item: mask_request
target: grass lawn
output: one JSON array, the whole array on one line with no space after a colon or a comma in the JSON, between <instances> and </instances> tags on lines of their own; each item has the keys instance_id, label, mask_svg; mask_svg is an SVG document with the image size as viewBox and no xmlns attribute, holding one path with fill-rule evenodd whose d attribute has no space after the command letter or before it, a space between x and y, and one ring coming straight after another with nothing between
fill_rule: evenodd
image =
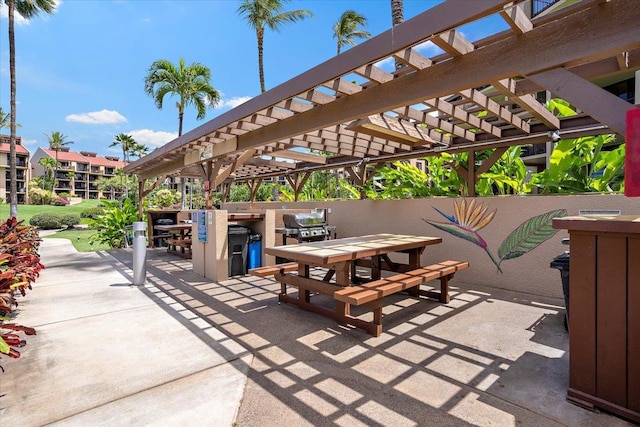
<instances>
[{"instance_id":1,"label":"grass lawn","mask_svg":"<svg viewBox=\"0 0 640 427\"><path fill-rule=\"evenodd\" d=\"M89 208L98 206L99 200L95 199L87 199L89 200L84 200L80 203L75 205L60 206L46 205L18 205L18 220L24 220L27 225L31 217L36 214L46 212L54 212L62 215L69 214L76 214L79 216L82 211ZM8 218L9 216L10 205L6 203L0 204L0 217L3 220ZM81 219L82 223L85 223L86 219Z\"/></svg>"},{"instance_id":2,"label":"grass lawn","mask_svg":"<svg viewBox=\"0 0 640 427\"><path fill-rule=\"evenodd\" d=\"M78 252L87 252L105 250L111 249L108 245L97 243L91 245L89 242L90 237L96 232L94 230L76 229L64 230L48 236L43 237L46 238L65 238L70 240Z\"/></svg>"}]
</instances>

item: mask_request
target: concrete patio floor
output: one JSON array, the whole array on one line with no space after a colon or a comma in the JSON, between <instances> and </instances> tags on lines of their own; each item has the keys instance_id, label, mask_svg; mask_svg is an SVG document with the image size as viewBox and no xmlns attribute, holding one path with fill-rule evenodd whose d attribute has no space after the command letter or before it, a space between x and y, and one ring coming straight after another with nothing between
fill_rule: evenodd
<instances>
[{"instance_id":1,"label":"concrete patio floor","mask_svg":"<svg viewBox=\"0 0 640 427\"><path fill-rule=\"evenodd\" d=\"M96 425L319 426L385 426L510 425L624 426L632 424L605 413L587 411L565 401L568 378L567 335L563 326L563 301L453 282L450 305L398 295L385 302L384 335L375 339L362 331L338 325L330 319L276 301L279 285L272 280L240 276L217 284L191 272L191 262L168 254L162 249L148 250L146 287L131 287L131 252L124 250L85 254L77 253L66 239L45 239L41 248L42 260L47 267L26 297L20 300L18 323L35 327L39 334L28 338L19 360L0 359L6 372L1 375L0 419L3 425Z\"/></svg>"}]
</instances>

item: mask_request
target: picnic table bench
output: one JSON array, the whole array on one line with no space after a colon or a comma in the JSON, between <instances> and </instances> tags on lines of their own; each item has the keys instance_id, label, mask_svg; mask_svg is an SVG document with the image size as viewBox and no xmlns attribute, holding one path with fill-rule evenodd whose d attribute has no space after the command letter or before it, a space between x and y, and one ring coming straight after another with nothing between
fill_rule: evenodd
<instances>
[{"instance_id":1,"label":"picnic table bench","mask_svg":"<svg viewBox=\"0 0 640 427\"><path fill-rule=\"evenodd\" d=\"M288 263L250 269L249 273L259 277L273 276L281 285L279 301L297 305L301 308L327 316L341 323L356 326L377 337L382 333L382 305L384 297L405 290L413 296L435 298L444 303L449 303L448 282L457 271L468 268L469 263L462 261L446 261L423 267L420 266L420 255L427 245L440 243L442 239L433 237L380 234L360 237L297 244L266 249L267 253L295 260ZM351 315L351 306L371 306L374 320L369 322ZM334 310L310 302L312 293L328 296L334 300ZM363 279L356 276L356 264L371 267L371 280L363 283ZM409 263L391 262L387 255L393 252L409 254ZM310 276L311 267L323 267L329 270L321 281ZM420 285L435 280L440 280L440 292L420 289ZM389 270L398 273L390 277L381 278L381 270ZM297 298L288 295L287 287L298 288Z\"/></svg>"}]
</instances>

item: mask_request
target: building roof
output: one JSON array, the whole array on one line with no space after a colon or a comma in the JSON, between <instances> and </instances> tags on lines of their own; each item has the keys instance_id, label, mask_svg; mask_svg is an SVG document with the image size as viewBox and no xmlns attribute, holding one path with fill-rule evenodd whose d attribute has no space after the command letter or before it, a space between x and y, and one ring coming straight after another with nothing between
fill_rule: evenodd
<instances>
[{"instance_id":1,"label":"building roof","mask_svg":"<svg viewBox=\"0 0 640 427\"><path fill-rule=\"evenodd\" d=\"M89 158L90 161L92 166L100 166L118 168L122 168L125 166L125 162L118 160L111 160L111 159L99 156L95 156L97 157L93 157Z\"/></svg>"},{"instance_id":2,"label":"building roof","mask_svg":"<svg viewBox=\"0 0 640 427\"><path fill-rule=\"evenodd\" d=\"M530 20L515 0L448 0L397 26L344 52L186 133L125 167L125 171L146 179L164 175L206 176L214 186L229 178L246 179L302 172L316 168L343 167L451 152L468 151L551 141L552 135L568 138L601 133L624 133L626 111L635 107L592 83L604 78L631 76L640 66L640 13L636 0L582 0L563 9ZM497 14L509 25L509 29L477 41L466 40L462 26ZM573 117L562 117L558 111L548 112L534 95L543 90L568 101L583 113ZM445 52L428 58L423 47L428 41ZM401 61L405 67L386 72L380 64L387 61ZM333 153L332 158L305 153L299 149Z\"/></svg>"},{"instance_id":3,"label":"building roof","mask_svg":"<svg viewBox=\"0 0 640 427\"><path fill-rule=\"evenodd\" d=\"M80 163L84 163L88 164L90 160L83 156L79 153L74 151L60 150L57 153L57 158L59 162L65 161L72 162ZM46 154L55 159L56 157L56 151L48 148L41 148Z\"/></svg>"},{"instance_id":4,"label":"building roof","mask_svg":"<svg viewBox=\"0 0 640 427\"><path fill-rule=\"evenodd\" d=\"M10 135L0 135L0 152L6 153L10 153ZM22 145L21 137L16 137L16 154L28 155L29 151Z\"/></svg>"}]
</instances>

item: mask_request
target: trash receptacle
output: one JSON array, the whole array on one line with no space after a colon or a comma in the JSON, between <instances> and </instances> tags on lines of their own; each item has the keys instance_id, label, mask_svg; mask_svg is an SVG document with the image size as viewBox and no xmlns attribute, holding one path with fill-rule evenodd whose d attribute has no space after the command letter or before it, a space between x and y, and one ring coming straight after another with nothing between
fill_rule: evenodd
<instances>
[{"instance_id":1,"label":"trash receptacle","mask_svg":"<svg viewBox=\"0 0 640 427\"><path fill-rule=\"evenodd\" d=\"M560 255L559 255L552 260L549 267L558 269L560 271L565 307L565 317L564 321L565 329L569 331L569 281L570 277L569 273L570 267L570 255L568 251L567 251Z\"/></svg>"},{"instance_id":2,"label":"trash receptacle","mask_svg":"<svg viewBox=\"0 0 640 427\"><path fill-rule=\"evenodd\" d=\"M228 228L228 262L229 276L243 275L247 274L247 261L249 237L250 229L242 226L230 225Z\"/></svg>"},{"instance_id":3,"label":"trash receptacle","mask_svg":"<svg viewBox=\"0 0 640 427\"><path fill-rule=\"evenodd\" d=\"M248 269L256 268L261 267L261 234L250 234L249 237L248 260Z\"/></svg>"}]
</instances>

